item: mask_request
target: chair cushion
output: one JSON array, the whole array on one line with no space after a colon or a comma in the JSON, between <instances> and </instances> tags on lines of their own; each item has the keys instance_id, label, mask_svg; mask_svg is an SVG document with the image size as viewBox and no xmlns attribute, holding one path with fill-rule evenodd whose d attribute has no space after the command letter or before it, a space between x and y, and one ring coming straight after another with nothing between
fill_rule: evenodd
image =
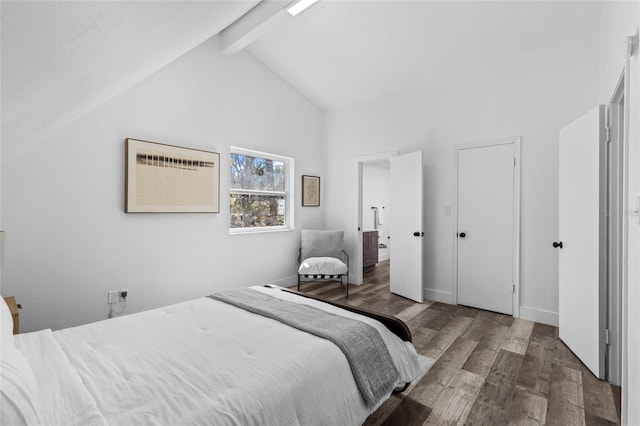
<instances>
[{"instance_id":1,"label":"chair cushion","mask_svg":"<svg viewBox=\"0 0 640 426\"><path fill-rule=\"evenodd\" d=\"M348 270L347 265L339 259L332 257L312 257L303 260L298 270L298 274L303 275L332 275L334 276L346 274Z\"/></svg>"},{"instance_id":2,"label":"chair cushion","mask_svg":"<svg viewBox=\"0 0 640 426\"><path fill-rule=\"evenodd\" d=\"M301 230L301 259L305 259L313 257L335 257L341 259L343 256L343 231L327 230Z\"/></svg>"}]
</instances>

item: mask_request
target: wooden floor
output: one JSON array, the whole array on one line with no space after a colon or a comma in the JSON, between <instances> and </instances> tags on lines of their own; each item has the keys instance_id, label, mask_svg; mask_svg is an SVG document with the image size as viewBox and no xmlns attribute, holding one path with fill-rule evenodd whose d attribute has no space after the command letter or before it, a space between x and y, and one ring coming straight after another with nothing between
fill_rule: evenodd
<instances>
[{"instance_id":1,"label":"wooden floor","mask_svg":"<svg viewBox=\"0 0 640 426\"><path fill-rule=\"evenodd\" d=\"M302 285L301 290L321 297L364 307L393 315L405 321L411 330L414 344L418 352L437 361L425 376L402 394L393 396L368 418L365 425L452 425L456 424L477 425L614 425L620 422L620 389L594 377L558 338L558 328L477 309L428 301L420 304L389 293L389 263L383 261L371 272L365 274L365 285L351 286L348 302L338 284L313 282Z\"/></svg>"}]
</instances>

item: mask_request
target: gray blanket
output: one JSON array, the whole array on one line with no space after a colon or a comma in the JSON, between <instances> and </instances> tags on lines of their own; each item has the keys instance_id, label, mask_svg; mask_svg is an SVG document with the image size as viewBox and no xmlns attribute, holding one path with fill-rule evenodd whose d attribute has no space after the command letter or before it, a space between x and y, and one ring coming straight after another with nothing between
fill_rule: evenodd
<instances>
[{"instance_id":1,"label":"gray blanket","mask_svg":"<svg viewBox=\"0 0 640 426\"><path fill-rule=\"evenodd\" d=\"M399 377L388 350L379 333L375 328L363 322L326 312L317 308L280 299L248 288L219 292L209 297L275 320L290 326L328 340L338 346L346 356L361 395L369 408L373 408L382 398L390 393Z\"/></svg>"}]
</instances>

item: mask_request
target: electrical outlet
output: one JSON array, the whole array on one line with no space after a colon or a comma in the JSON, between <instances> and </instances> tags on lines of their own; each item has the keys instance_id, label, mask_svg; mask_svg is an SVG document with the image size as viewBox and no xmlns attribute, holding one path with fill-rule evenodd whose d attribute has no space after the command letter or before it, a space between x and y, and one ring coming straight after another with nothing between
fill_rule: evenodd
<instances>
[{"instance_id":1,"label":"electrical outlet","mask_svg":"<svg viewBox=\"0 0 640 426\"><path fill-rule=\"evenodd\" d=\"M126 289L122 289L124 290L120 290L119 295L119 301L123 302L128 300L128 290Z\"/></svg>"},{"instance_id":2,"label":"electrical outlet","mask_svg":"<svg viewBox=\"0 0 640 426\"><path fill-rule=\"evenodd\" d=\"M109 291L107 292L108 300L107 304L114 304L117 302L118 292L116 291Z\"/></svg>"}]
</instances>

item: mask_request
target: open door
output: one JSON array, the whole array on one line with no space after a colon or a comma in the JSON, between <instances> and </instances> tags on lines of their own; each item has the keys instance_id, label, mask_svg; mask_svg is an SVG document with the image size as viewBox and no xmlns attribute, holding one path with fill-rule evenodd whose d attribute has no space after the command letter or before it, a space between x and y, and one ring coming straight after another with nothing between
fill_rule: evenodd
<instances>
[{"instance_id":1,"label":"open door","mask_svg":"<svg viewBox=\"0 0 640 426\"><path fill-rule=\"evenodd\" d=\"M571 123L560 131L559 160L559 240L552 244L559 250L559 337L596 376L603 379L605 374L606 282L606 211L605 106L601 105Z\"/></svg>"},{"instance_id":2,"label":"open door","mask_svg":"<svg viewBox=\"0 0 640 426\"><path fill-rule=\"evenodd\" d=\"M393 254L390 264L390 291L399 295L421 303L423 299L423 227L423 172L422 151L418 151L390 158L390 174L391 204L393 208L393 214L390 219L390 231Z\"/></svg>"}]
</instances>

